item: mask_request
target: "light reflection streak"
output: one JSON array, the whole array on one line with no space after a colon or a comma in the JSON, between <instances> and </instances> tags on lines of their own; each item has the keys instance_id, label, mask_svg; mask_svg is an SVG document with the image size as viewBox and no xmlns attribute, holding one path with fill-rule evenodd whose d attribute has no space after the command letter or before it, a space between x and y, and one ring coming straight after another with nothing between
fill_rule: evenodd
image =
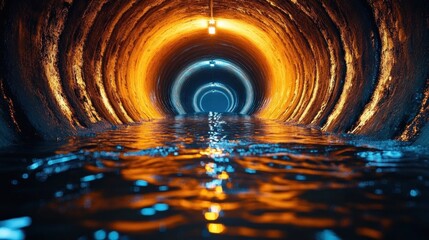
<instances>
[{"instance_id":1,"label":"light reflection streak","mask_svg":"<svg viewBox=\"0 0 429 240\"><path fill-rule=\"evenodd\" d=\"M232 183L229 174L224 171L224 162L217 162L215 161L228 155L223 152L225 150L221 144L225 137L223 127L226 122L221 120L221 114L217 113L209 113L208 118L208 130L208 140L209 148L201 152L202 155L207 155L210 159L216 162L207 162L204 166L207 175L213 178L213 180L204 184L206 188L201 192L210 199L215 200L227 200L227 195L224 191L223 186L227 183L225 182ZM213 201L207 210L203 211L204 218L208 221L207 228L210 233L216 234L220 234L225 231L226 227L222 224L213 222L218 220L222 213L222 205ZM233 172L234 168L229 170Z\"/></svg>"},{"instance_id":2,"label":"light reflection streak","mask_svg":"<svg viewBox=\"0 0 429 240\"><path fill-rule=\"evenodd\" d=\"M223 224L215 223L211 223L207 224L208 231L211 233L215 234L219 234L225 231L225 226Z\"/></svg>"},{"instance_id":3,"label":"light reflection streak","mask_svg":"<svg viewBox=\"0 0 429 240\"><path fill-rule=\"evenodd\" d=\"M99 114L96 110L93 104L92 99L89 95L88 88L84 78L83 69L84 59L83 61L84 46L91 27L83 27L78 28L83 31L75 37L76 44L74 48L70 49L69 55L69 59L71 59L72 70L72 78L75 83L77 87L76 91L86 113L91 123L99 122L101 118ZM87 26L91 26L93 25L98 12L101 10L104 4L94 3L90 3L86 11L83 15L81 20L81 24L86 24Z\"/></svg>"},{"instance_id":4,"label":"light reflection streak","mask_svg":"<svg viewBox=\"0 0 429 240\"><path fill-rule=\"evenodd\" d=\"M28 227L32 224L32 220L30 217L26 216L25 217L13 218L14 219L1 220L0 223L0 239L17 240L21 240L25 239L25 234L23 230L21 229Z\"/></svg>"},{"instance_id":5,"label":"light reflection streak","mask_svg":"<svg viewBox=\"0 0 429 240\"><path fill-rule=\"evenodd\" d=\"M68 100L66 99L64 90L61 83L61 78L58 67L58 48L60 35L63 30L65 21L63 19L67 18L67 14L68 8L63 10L49 13L50 17L60 19L62 19L53 23L48 22L49 17L46 18L45 25L51 24L55 24L46 28L46 32L44 32L39 36L47 39L43 47L42 51L47 57L42 59L43 71L50 89L50 91L62 113L66 117L70 124L70 126L81 126L81 124L74 118L72 109Z\"/></svg>"},{"instance_id":6,"label":"light reflection streak","mask_svg":"<svg viewBox=\"0 0 429 240\"><path fill-rule=\"evenodd\" d=\"M4 87L3 79L0 79L0 93L2 93L2 96L5 102L7 103L9 115L17 131L20 132L22 131L18 123L16 116L15 108L13 102L11 98L7 96Z\"/></svg>"},{"instance_id":7,"label":"light reflection streak","mask_svg":"<svg viewBox=\"0 0 429 240\"><path fill-rule=\"evenodd\" d=\"M364 133L369 131L369 127L366 128L367 123L376 116L384 98L388 95L391 87L395 79L392 77L395 64L395 50L394 46L395 38L395 34L399 34L396 32L391 30L388 26L389 26L388 22L380 16L375 16L382 19L378 22L379 31L381 42L381 51L380 74L378 78L378 82L376 87L373 93L370 101L365 107L356 125L349 133ZM381 11L376 13L377 14L382 15ZM372 3L372 5L376 5L380 3Z\"/></svg>"}]
</instances>

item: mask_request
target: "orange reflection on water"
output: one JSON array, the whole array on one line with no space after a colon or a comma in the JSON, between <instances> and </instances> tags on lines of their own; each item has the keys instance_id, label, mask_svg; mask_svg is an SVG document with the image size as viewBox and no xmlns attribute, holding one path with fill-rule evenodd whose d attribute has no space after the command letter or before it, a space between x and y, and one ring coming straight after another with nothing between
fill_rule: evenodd
<instances>
[{"instance_id":1,"label":"orange reflection on water","mask_svg":"<svg viewBox=\"0 0 429 240\"><path fill-rule=\"evenodd\" d=\"M94 228L103 228L114 229L121 232L132 233L136 233L147 232L157 230L164 228L177 226L186 222L186 220L184 217L177 215L168 217L158 221L114 221L106 223L103 223L95 221L85 221L83 225Z\"/></svg>"},{"instance_id":2,"label":"orange reflection on water","mask_svg":"<svg viewBox=\"0 0 429 240\"><path fill-rule=\"evenodd\" d=\"M207 212L203 214L205 215L204 216L206 220L211 221L217 220L219 216L219 213L215 212Z\"/></svg>"},{"instance_id":3,"label":"orange reflection on water","mask_svg":"<svg viewBox=\"0 0 429 240\"><path fill-rule=\"evenodd\" d=\"M216 203L213 203L210 207L207 212L204 213L205 219L209 221L213 221L218 219L221 211L221 205Z\"/></svg>"},{"instance_id":4,"label":"orange reflection on water","mask_svg":"<svg viewBox=\"0 0 429 240\"><path fill-rule=\"evenodd\" d=\"M225 155L223 150L222 149L218 149L209 147L210 148L204 149L206 150L200 151L201 156L202 155L204 155L212 157L221 156Z\"/></svg>"},{"instance_id":5,"label":"orange reflection on water","mask_svg":"<svg viewBox=\"0 0 429 240\"><path fill-rule=\"evenodd\" d=\"M227 234L232 236L236 236L252 238L259 238L268 239L266 238L275 239L283 239L287 236L286 235L285 233L279 230L270 230L272 229L264 230L255 229L248 227L228 227L228 231Z\"/></svg>"},{"instance_id":6,"label":"orange reflection on water","mask_svg":"<svg viewBox=\"0 0 429 240\"><path fill-rule=\"evenodd\" d=\"M382 239L383 237L383 236L382 232L378 231L374 229L368 228L358 228L357 230L357 234L359 234L359 235L367 238L378 239Z\"/></svg>"},{"instance_id":7,"label":"orange reflection on water","mask_svg":"<svg viewBox=\"0 0 429 240\"><path fill-rule=\"evenodd\" d=\"M208 225L207 223L207 228L209 232L215 234L219 234L225 231L226 227L222 224L216 223L209 223Z\"/></svg>"},{"instance_id":8,"label":"orange reflection on water","mask_svg":"<svg viewBox=\"0 0 429 240\"><path fill-rule=\"evenodd\" d=\"M285 237L286 233L279 229L259 229L246 226L289 226L309 228L330 228L351 226L350 209L346 206L337 206L316 193L324 190L337 191L340 199L342 190L353 186L353 180L361 175L346 163L355 159L356 154L350 154L354 149L349 146L335 147L341 144L342 140L334 136L325 135L317 130L293 126L287 126L272 122L265 122L255 119L247 119L244 123L239 119L233 119L231 123L219 117L210 119L190 133L197 120L186 125L186 121L173 119L153 122L150 127L136 126L100 134L97 138L97 142L106 144L92 151L105 152L97 164L87 163L86 170L95 173L101 172L106 175L116 172L122 185L118 187L119 194L109 192L116 187L98 188L84 194L70 204L81 211L69 213L74 216L90 214L97 215L107 211L120 212L126 210L127 214L119 215L110 219L86 219L83 224L91 227L112 229L126 233L159 231L161 226L170 229L196 223L205 226L208 232L214 234L224 234L229 236L279 238ZM244 139L229 139L230 133L226 129L235 125ZM382 209L382 205L362 203L352 205L358 209ZM244 225L227 225L232 219L239 219ZM118 159L108 159L115 151L119 152ZM155 210L158 203L169 209ZM324 144L328 144L330 151L322 152ZM366 196L380 201L384 196ZM327 217L334 213L345 217L335 218ZM60 209L63 203L59 203L52 207ZM116 145L121 145L123 150L117 151ZM149 211L142 214L142 208Z\"/></svg>"},{"instance_id":9,"label":"orange reflection on water","mask_svg":"<svg viewBox=\"0 0 429 240\"><path fill-rule=\"evenodd\" d=\"M225 180L229 179L229 177L228 173L227 173L224 171L222 171L220 175L219 173L218 177L217 175L218 179Z\"/></svg>"}]
</instances>

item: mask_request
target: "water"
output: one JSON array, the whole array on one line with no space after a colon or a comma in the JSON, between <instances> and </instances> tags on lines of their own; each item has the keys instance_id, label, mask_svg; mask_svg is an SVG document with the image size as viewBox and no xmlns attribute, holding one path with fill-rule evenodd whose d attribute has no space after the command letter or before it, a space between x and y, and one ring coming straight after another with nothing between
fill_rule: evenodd
<instances>
[{"instance_id":1,"label":"water","mask_svg":"<svg viewBox=\"0 0 429 240\"><path fill-rule=\"evenodd\" d=\"M325 133L315 128L282 124L243 116L211 114L175 118L122 127L89 136L73 138L64 142L42 143L3 150L0 165L1 180L0 239L146 239L310 239L325 240L348 239L427 239L429 231L429 166L427 149L419 149L393 142L373 142L363 139Z\"/></svg>"}]
</instances>

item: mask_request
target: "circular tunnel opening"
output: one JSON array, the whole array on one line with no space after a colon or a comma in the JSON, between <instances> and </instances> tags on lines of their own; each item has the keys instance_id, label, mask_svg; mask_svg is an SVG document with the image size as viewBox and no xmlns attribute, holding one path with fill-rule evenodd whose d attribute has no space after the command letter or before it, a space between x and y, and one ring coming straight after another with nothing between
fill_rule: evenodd
<instances>
[{"instance_id":1,"label":"circular tunnel opening","mask_svg":"<svg viewBox=\"0 0 429 240\"><path fill-rule=\"evenodd\" d=\"M222 84L217 82L212 82L199 87L195 94L192 98L193 109L195 113L206 112L235 112L237 99L235 94L229 88Z\"/></svg>"},{"instance_id":2,"label":"circular tunnel opening","mask_svg":"<svg viewBox=\"0 0 429 240\"><path fill-rule=\"evenodd\" d=\"M171 89L170 103L175 114L184 114L206 112L214 111L217 112L225 112L245 114L249 114L255 106L255 94L254 85L245 71L235 64L221 59L214 60L205 60L194 63L181 70L173 81Z\"/></svg>"},{"instance_id":3,"label":"circular tunnel opening","mask_svg":"<svg viewBox=\"0 0 429 240\"><path fill-rule=\"evenodd\" d=\"M153 73L157 80L154 92L154 98L159 105L159 109L167 115L176 115L209 112L222 112L252 115L260 109L266 96L267 82L267 65L262 53L249 42L227 32L218 32L216 36L209 36L204 30L191 34L185 38L171 44L172 48L163 55L155 57L153 61L165 63Z\"/></svg>"},{"instance_id":4,"label":"circular tunnel opening","mask_svg":"<svg viewBox=\"0 0 429 240\"><path fill-rule=\"evenodd\" d=\"M231 105L230 100L227 95L223 92L218 90L212 90L205 92L202 96L199 101L199 107L202 112L229 112L228 110L230 109Z\"/></svg>"}]
</instances>

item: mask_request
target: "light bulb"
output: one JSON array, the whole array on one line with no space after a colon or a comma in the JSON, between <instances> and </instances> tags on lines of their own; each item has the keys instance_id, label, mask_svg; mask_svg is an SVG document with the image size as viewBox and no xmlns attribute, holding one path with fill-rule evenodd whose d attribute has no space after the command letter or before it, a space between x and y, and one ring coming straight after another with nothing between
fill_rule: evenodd
<instances>
[{"instance_id":1,"label":"light bulb","mask_svg":"<svg viewBox=\"0 0 429 240\"><path fill-rule=\"evenodd\" d=\"M212 35L216 34L216 21L214 19L210 19L212 20L209 20L208 25L208 31L210 35Z\"/></svg>"}]
</instances>

